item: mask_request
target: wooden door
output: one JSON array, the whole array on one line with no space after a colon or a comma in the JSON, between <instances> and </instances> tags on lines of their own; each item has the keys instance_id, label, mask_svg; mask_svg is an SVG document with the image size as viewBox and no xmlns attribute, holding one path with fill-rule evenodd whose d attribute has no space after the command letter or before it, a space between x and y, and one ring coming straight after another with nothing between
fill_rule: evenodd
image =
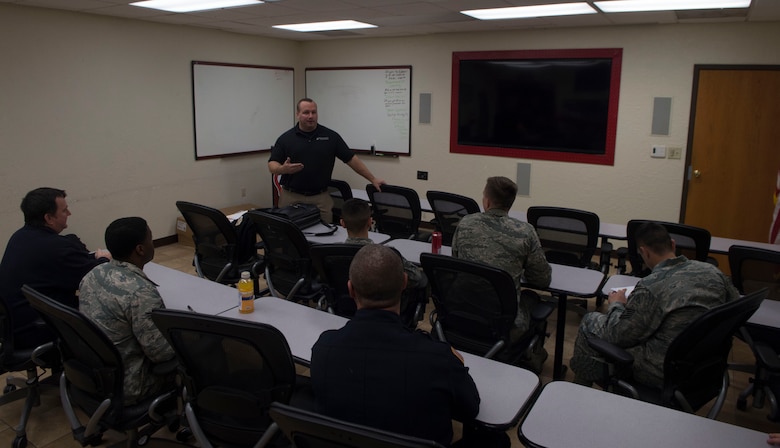
<instances>
[{"instance_id":1,"label":"wooden door","mask_svg":"<svg viewBox=\"0 0 780 448\"><path fill-rule=\"evenodd\" d=\"M756 66L738 67L696 66L687 159L687 180L684 187L681 219L684 223L706 228L715 236L763 242L767 242L774 205L772 199L780 166L780 66Z\"/></svg>"}]
</instances>

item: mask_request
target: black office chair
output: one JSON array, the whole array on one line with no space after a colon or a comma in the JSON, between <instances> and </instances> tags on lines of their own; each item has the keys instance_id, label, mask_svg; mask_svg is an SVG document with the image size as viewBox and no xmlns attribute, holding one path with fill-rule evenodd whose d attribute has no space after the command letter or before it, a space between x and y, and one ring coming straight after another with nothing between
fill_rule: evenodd
<instances>
[{"instance_id":1,"label":"black office chair","mask_svg":"<svg viewBox=\"0 0 780 448\"><path fill-rule=\"evenodd\" d=\"M747 388L742 391L737 400L737 409L746 410L748 397L752 396L753 408L763 408L766 397L770 403L770 412L768 418L773 421L780 421L780 411L778 407L778 396L772 389L780 389L780 338L780 330L748 324L741 328L738 335L749 345L756 359L755 364L748 367L731 365L730 369L747 371L754 374ZM748 294L763 288L768 288L768 300L780 300L780 252L743 246L730 246L728 256L732 282L741 294Z\"/></svg>"},{"instance_id":2,"label":"black office chair","mask_svg":"<svg viewBox=\"0 0 780 448\"><path fill-rule=\"evenodd\" d=\"M333 200L332 215L332 224L339 225L343 203L347 200L353 198L352 190L349 184L345 181L332 179L328 185L328 192Z\"/></svg>"},{"instance_id":3,"label":"black office chair","mask_svg":"<svg viewBox=\"0 0 780 448\"><path fill-rule=\"evenodd\" d=\"M56 383L43 382L39 381L41 375L38 371L38 367L52 368L54 370L61 369L57 353L53 343L48 343L35 348L17 348L15 344L13 320L4 300L0 299L0 372L26 372L26 379L7 375L3 394L0 398L0 406L23 399L25 400L19 423L15 428L16 435L12 443L12 448L24 448L27 444L26 427L30 417L33 407L40 405L40 395L44 387L56 388ZM44 325L41 320L39 325Z\"/></svg>"},{"instance_id":4,"label":"black office chair","mask_svg":"<svg viewBox=\"0 0 780 448\"><path fill-rule=\"evenodd\" d=\"M127 433L126 447L134 447L145 444L153 433L164 426L174 429L178 423L175 413L177 392L173 389L128 405L124 396L124 364L121 356L112 342L95 324L80 312L53 300L25 285L22 290L33 308L39 312L44 320L58 337L57 344L64 369L59 381L61 402L72 429L73 436L82 446L100 444L104 430L111 429ZM90 418L86 425L82 425L76 413L76 406Z\"/></svg>"},{"instance_id":5,"label":"black office chair","mask_svg":"<svg viewBox=\"0 0 780 448\"><path fill-rule=\"evenodd\" d=\"M587 211L559 207L539 206L528 207L527 214L528 222L535 228L547 260L552 263L599 270L607 275L609 271L612 247L611 243L602 244L600 262L596 263L592 261L594 255L598 247L600 224L599 217L594 213ZM566 307L582 315L587 311L587 301L582 299L571 299ZM596 308L600 307L605 298L599 294L596 299Z\"/></svg>"},{"instance_id":6,"label":"black office chair","mask_svg":"<svg viewBox=\"0 0 780 448\"><path fill-rule=\"evenodd\" d=\"M596 337L588 338L588 344L604 358L604 374L600 384L608 390L625 392L634 398L691 413L695 412L714 398L716 398L706 417L715 419L724 402L729 385L728 362L733 336L758 308L769 291L762 289L744 297L713 308L697 316L669 345L664 362L664 383L661 389L626 380L623 372L630 372L634 357L623 349ZM692 310L683 308L675 312L691 313Z\"/></svg>"},{"instance_id":7,"label":"black office chair","mask_svg":"<svg viewBox=\"0 0 780 448\"><path fill-rule=\"evenodd\" d=\"M234 284L238 282L242 271L256 272L262 269L263 258L259 256L257 252L258 246L254 243L256 236L253 231L247 236L241 237L237 229L222 212L214 208L183 201L177 201L176 206L192 231L195 248L195 255L193 261L198 276L225 284Z\"/></svg>"},{"instance_id":8,"label":"black office chair","mask_svg":"<svg viewBox=\"0 0 780 448\"><path fill-rule=\"evenodd\" d=\"M444 448L435 441L416 438L339 420L279 403L271 403L269 414L275 423L295 446L302 448L423 448Z\"/></svg>"},{"instance_id":9,"label":"black office chair","mask_svg":"<svg viewBox=\"0 0 780 448\"><path fill-rule=\"evenodd\" d=\"M348 291L347 284L349 277L349 270L353 257L363 246L354 244L323 244L310 247L310 253L313 265L319 276L320 280L325 288L323 298L319 305L319 309L326 309L331 313L350 318L356 313L356 306Z\"/></svg>"},{"instance_id":10,"label":"black office chair","mask_svg":"<svg viewBox=\"0 0 780 448\"><path fill-rule=\"evenodd\" d=\"M316 275L312 266L309 251L310 246L301 230L289 220L258 210L254 210L245 214L243 219L248 219L255 224L255 228L264 243L265 279L272 296L283 297L293 301L306 302L313 300L316 304L322 296L322 286L316 282Z\"/></svg>"},{"instance_id":11,"label":"black office chair","mask_svg":"<svg viewBox=\"0 0 780 448\"><path fill-rule=\"evenodd\" d=\"M435 225L437 230L442 232L442 237L443 245L451 246L453 237L458 224L461 218L469 214L481 212L480 207L474 199L457 194L438 191L427 191L426 196L433 210L435 217Z\"/></svg>"},{"instance_id":12,"label":"black office chair","mask_svg":"<svg viewBox=\"0 0 780 448\"><path fill-rule=\"evenodd\" d=\"M514 324L518 309L518 296L514 281L506 271L484 264L442 255L422 253L421 264L430 282L435 309L430 316L431 324L438 339L449 342L455 349L514 365L529 366L534 354L542 350L546 333L547 319L554 308L554 304L542 302L532 309L530 327L524 334L519 334ZM533 366L536 371L541 366Z\"/></svg>"},{"instance_id":13,"label":"black office chair","mask_svg":"<svg viewBox=\"0 0 780 448\"><path fill-rule=\"evenodd\" d=\"M157 309L152 311L152 319L174 349L183 371L185 390L185 413L191 430L200 447L225 446L261 447L273 440L277 433L268 414L269 407L273 401L289 403L296 389L295 365L287 341L279 330L266 324L167 309Z\"/></svg>"},{"instance_id":14,"label":"black office chair","mask_svg":"<svg viewBox=\"0 0 780 448\"><path fill-rule=\"evenodd\" d=\"M717 262L708 257L711 238L710 232L705 229L684 224L667 222L657 222L666 228L671 238L676 242L676 255L684 255L689 259L712 263L717 266ZM618 274L626 274L626 257L629 261L632 270L629 275L644 277L650 273L650 269L646 266L638 252L638 248L635 237L636 230L644 223L649 222L648 220L630 220L627 224L627 247L618 251Z\"/></svg>"},{"instance_id":15,"label":"black office chair","mask_svg":"<svg viewBox=\"0 0 780 448\"><path fill-rule=\"evenodd\" d=\"M534 227L536 231L548 262L572 266L599 269L599 265L593 264L592 259L598 247L598 241L600 220L596 213L580 210L558 207L535 206L527 208L527 221Z\"/></svg>"},{"instance_id":16,"label":"black office chair","mask_svg":"<svg viewBox=\"0 0 780 448\"><path fill-rule=\"evenodd\" d=\"M367 184L366 190L372 205L373 215L378 232L389 234L392 238L405 239L412 239L427 241L430 237L430 233L419 231L422 213L419 197L416 191L406 187L390 185L382 185L382 192L378 191L372 184Z\"/></svg>"},{"instance_id":17,"label":"black office chair","mask_svg":"<svg viewBox=\"0 0 780 448\"><path fill-rule=\"evenodd\" d=\"M334 314L349 318L353 317L356 311L356 306L349 294L347 286L350 265L355 255L363 246L355 244L323 244L310 247L310 253L313 265L325 289L324 296L319 305L319 309L325 309ZM427 288L407 288L402 295L400 315L402 322L409 328L415 329L417 324L423 317L428 300Z\"/></svg>"}]
</instances>

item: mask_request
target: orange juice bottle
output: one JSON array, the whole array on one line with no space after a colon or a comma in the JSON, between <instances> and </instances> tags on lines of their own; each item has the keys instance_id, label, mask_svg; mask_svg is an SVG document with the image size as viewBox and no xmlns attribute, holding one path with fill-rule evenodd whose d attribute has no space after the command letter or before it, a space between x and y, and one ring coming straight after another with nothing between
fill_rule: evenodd
<instances>
[{"instance_id":1,"label":"orange juice bottle","mask_svg":"<svg viewBox=\"0 0 780 448\"><path fill-rule=\"evenodd\" d=\"M237 287L239 294L239 313L250 313L254 311L254 284L252 279L251 279L249 271L243 271L241 274L241 278L238 283Z\"/></svg>"}]
</instances>

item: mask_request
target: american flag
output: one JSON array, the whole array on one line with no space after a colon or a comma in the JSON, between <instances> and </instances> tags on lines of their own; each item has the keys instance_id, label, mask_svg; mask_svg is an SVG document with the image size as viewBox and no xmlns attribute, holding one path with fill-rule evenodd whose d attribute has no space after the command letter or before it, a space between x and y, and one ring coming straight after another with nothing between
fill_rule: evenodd
<instances>
[{"instance_id":1,"label":"american flag","mask_svg":"<svg viewBox=\"0 0 780 448\"><path fill-rule=\"evenodd\" d=\"M772 223L770 229L769 242L773 244L780 244L780 219L778 219L780 214L780 170L779 168L777 179L776 186L773 198L775 206L774 209Z\"/></svg>"}]
</instances>

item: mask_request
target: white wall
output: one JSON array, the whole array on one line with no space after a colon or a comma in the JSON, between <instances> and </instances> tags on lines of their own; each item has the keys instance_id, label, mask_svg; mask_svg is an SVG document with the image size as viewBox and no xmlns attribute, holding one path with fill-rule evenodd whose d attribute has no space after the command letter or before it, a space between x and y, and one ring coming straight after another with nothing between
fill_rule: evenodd
<instances>
[{"instance_id":1,"label":"white wall","mask_svg":"<svg viewBox=\"0 0 780 448\"><path fill-rule=\"evenodd\" d=\"M615 27L521 31L509 31L428 36L409 38L308 42L303 45L303 59L308 66L413 65L412 157L395 159L364 157L371 169L389 182L412 187L422 194L429 188L455 192L480 199L486 176L502 175L515 179L517 162L531 163L530 196L517 198L514 208L523 209L533 205L552 205L586 209L596 212L603 221L621 223L633 218L650 218L675 221L679 220L685 160L650 159L650 148L655 144L686 147L694 64L780 64L780 27L777 22ZM449 153L450 108L452 51L540 49L564 49L568 48L623 48L623 57L617 135L614 166L583 164ZM653 97L672 97L670 136L650 135ZM417 100L422 92L432 93L432 124L418 125ZM354 185L364 185L364 181L339 164L333 177L347 179ZM429 181L416 180L416 170L429 171ZM320 122L327 126L328 116L319 116Z\"/></svg>"},{"instance_id":2,"label":"white wall","mask_svg":"<svg viewBox=\"0 0 780 448\"><path fill-rule=\"evenodd\" d=\"M66 189L72 214L67 232L77 233L90 248L104 247L103 232L109 222L121 216L137 215L146 218L156 238L175 234L176 200L187 200L219 207L246 202L270 205L270 177L266 166L267 154L195 162L190 61L198 60L295 67L299 51L298 43L215 31L43 9L0 5L0 155L0 250L4 250L8 238L24 222L18 205L26 192L41 185ZM246 197L241 197L241 188L246 188Z\"/></svg>"},{"instance_id":3,"label":"white wall","mask_svg":"<svg viewBox=\"0 0 780 448\"><path fill-rule=\"evenodd\" d=\"M457 192L479 199L485 178L496 174L515 178L517 162L531 163L531 196L518 198L515 209L539 204L567 206L593 210L606 222L623 222L637 216L676 221L679 215L685 160L650 159L651 145L686 146L694 64L780 64L780 27L777 22L617 27L473 33L298 43L208 30L0 4L0 199L0 249L23 221L18 206L24 193L40 185L66 188L72 214L69 231L78 234L91 247L103 246L102 235L107 223L120 216L141 215L149 221L156 239L175 234L175 200L189 200L219 207L245 202L270 204L270 179L266 168L267 154L194 162L190 60L201 60L295 67L296 71L296 98L304 95L304 68L330 66L413 65L413 110L420 92L432 93L432 124L419 126L416 109L412 117L412 156L397 159L362 156L370 168L389 182L410 186L423 195L428 188ZM615 161L615 166L604 166L448 153L452 51L518 49L599 48L616 47L624 48ZM653 96L673 97L670 137L650 136ZM333 176L360 186L366 182L339 162ZM429 181L416 181L416 170L429 171ZM328 116L319 118L327 126Z\"/></svg>"}]
</instances>

